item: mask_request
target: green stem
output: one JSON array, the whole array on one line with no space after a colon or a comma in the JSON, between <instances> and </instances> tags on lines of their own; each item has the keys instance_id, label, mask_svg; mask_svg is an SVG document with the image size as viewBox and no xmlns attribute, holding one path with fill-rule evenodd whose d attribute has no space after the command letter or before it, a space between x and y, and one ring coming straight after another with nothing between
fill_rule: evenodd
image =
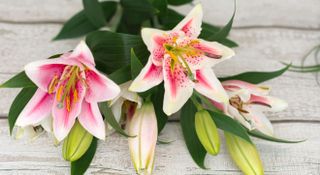
<instances>
[{"instance_id":1,"label":"green stem","mask_svg":"<svg viewBox=\"0 0 320 175\"><path fill-rule=\"evenodd\" d=\"M200 111L204 109L200 103L198 101L195 96L192 96L191 99L193 103L199 112Z\"/></svg>"}]
</instances>

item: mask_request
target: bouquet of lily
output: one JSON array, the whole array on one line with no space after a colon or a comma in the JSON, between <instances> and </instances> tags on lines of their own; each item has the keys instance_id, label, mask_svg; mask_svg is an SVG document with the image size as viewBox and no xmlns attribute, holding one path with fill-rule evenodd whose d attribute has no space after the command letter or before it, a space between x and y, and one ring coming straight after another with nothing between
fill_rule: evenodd
<instances>
[{"instance_id":1,"label":"bouquet of lily","mask_svg":"<svg viewBox=\"0 0 320 175\"><path fill-rule=\"evenodd\" d=\"M169 8L168 5L180 5L191 1L187 0L176 1L172 0L142 0L132 1L128 0L99 2L95 0L83 0L84 9L67 22L55 39L71 38L86 35L85 41L81 41L72 51L52 56L48 59L33 62L26 65L23 71L1 85L2 88L23 88L12 104L8 118L11 132L18 138L28 134L32 139L45 132L53 136L56 144L62 144L63 159L71 162L71 174L83 174L89 166L96 152L98 140L105 141L111 133L116 132L127 137L133 166L138 174L151 174L154 168L154 159L158 135L164 127L171 115L180 115L180 122L186 145L192 158L199 167L205 168L204 161L206 154L217 155L220 149L220 136L217 128L223 130L228 150L233 160L245 174L263 174L263 167L257 150L249 135L267 140L286 143L295 142L276 138L273 133L272 125L263 112L284 110L287 106L286 102L269 95L270 87L257 84L281 75L289 66L275 72L248 72L228 77L217 78L212 68L217 64L232 57L235 53L230 47L237 46L236 43L226 38L232 26L233 16L226 26L220 28L202 22L203 13L201 4L197 4L185 17ZM106 30L101 28L107 25L111 26Z\"/></svg>"}]
</instances>

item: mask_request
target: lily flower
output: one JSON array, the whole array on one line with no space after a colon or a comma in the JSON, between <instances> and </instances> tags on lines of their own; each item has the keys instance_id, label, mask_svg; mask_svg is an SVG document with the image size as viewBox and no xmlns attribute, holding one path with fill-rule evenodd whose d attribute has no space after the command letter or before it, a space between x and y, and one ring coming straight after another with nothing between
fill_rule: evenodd
<instances>
[{"instance_id":1,"label":"lily flower","mask_svg":"<svg viewBox=\"0 0 320 175\"><path fill-rule=\"evenodd\" d=\"M227 95L211 69L212 66L233 56L234 54L233 50L219 43L206 41L198 38L201 31L202 18L203 16L202 7L199 3L172 31L166 31L150 28L144 28L141 32L142 38L151 54L147 63L140 73L130 86L129 90L137 92L143 92L159 84L164 81L165 90L163 108L164 111L168 116L178 111L192 95L194 89L209 98L217 101L227 103Z\"/></svg>"},{"instance_id":2,"label":"lily flower","mask_svg":"<svg viewBox=\"0 0 320 175\"><path fill-rule=\"evenodd\" d=\"M45 132L52 133L52 117L47 117L38 123L34 125L30 125L23 127L16 126L14 130L14 134L13 134L15 139L19 139L26 138L31 140L32 141L36 139L41 135L45 133Z\"/></svg>"},{"instance_id":3,"label":"lily flower","mask_svg":"<svg viewBox=\"0 0 320 175\"><path fill-rule=\"evenodd\" d=\"M77 119L86 130L99 139L105 139L105 127L103 119L98 107L98 102L111 100L119 94L120 88L112 81L95 69L95 64L93 56L90 50L83 40L72 52L63 54L59 58L33 62L25 66L26 75L39 87L34 95L20 114L15 124L22 127L38 123L45 118L52 115L53 119L53 132L58 141L63 140L68 134Z\"/></svg>"},{"instance_id":4,"label":"lily flower","mask_svg":"<svg viewBox=\"0 0 320 175\"><path fill-rule=\"evenodd\" d=\"M273 136L273 128L271 123L268 119L263 112L269 111L274 112L282 111L288 107L287 103L280 99L268 95L270 90L270 88L266 86L257 85L238 80L230 80L222 82L223 87L227 92L229 96L229 104L226 106L216 103L214 103L217 107L224 111L224 112L237 120L243 125L250 130L257 130L265 134Z\"/></svg>"},{"instance_id":5,"label":"lily flower","mask_svg":"<svg viewBox=\"0 0 320 175\"><path fill-rule=\"evenodd\" d=\"M119 84L121 91L118 96L111 101L109 105L114 115L116 120L120 123L123 115L126 115L126 118L132 118L133 114L134 115L136 108L140 108L142 104L142 98L135 92L133 92L129 91L129 86L131 85L132 81L129 81L120 85ZM111 126L108 125L108 130Z\"/></svg>"},{"instance_id":6,"label":"lily flower","mask_svg":"<svg viewBox=\"0 0 320 175\"><path fill-rule=\"evenodd\" d=\"M152 173L154 165L154 158L158 132L157 125L157 121L156 116L152 102L144 102L141 108L136 109L136 111L132 117L127 119L126 129L129 135L136 136L128 138L129 147L132 161L134 165L135 169L138 174L150 175Z\"/></svg>"}]
</instances>

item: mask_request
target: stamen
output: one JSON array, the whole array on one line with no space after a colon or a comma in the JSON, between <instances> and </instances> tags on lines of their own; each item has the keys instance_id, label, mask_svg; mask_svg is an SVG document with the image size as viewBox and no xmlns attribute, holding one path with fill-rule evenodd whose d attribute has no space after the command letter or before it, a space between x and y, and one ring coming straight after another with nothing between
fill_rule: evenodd
<instances>
[{"instance_id":1,"label":"stamen","mask_svg":"<svg viewBox=\"0 0 320 175\"><path fill-rule=\"evenodd\" d=\"M58 77L56 74L51 81L48 88L48 93L51 94L52 94L55 89L55 88L58 83L59 82Z\"/></svg>"},{"instance_id":2,"label":"stamen","mask_svg":"<svg viewBox=\"0 0 320 175\"><path fill-rule=\"evenodd\" d=\"M78 93L76 89L75 88L73 95L73 103L76 103L78 100Z\"/></svg>"},{"instance_id":3,"label":"stamen","mask_svg":"<svg viewBox=\"0 0 320 175\"><path fill-rule=\"evenodd\" d=\"M64 86L62 84L60 87L59 85L58 91L56 96L56 100L59 101L63 100L62 99L62 94Z\"/></svg>"},{"instance_id":4,"label":"stamen","mask_svg":"<svg viewBox=\"0 0 320 175\"><path fill-rule=\"evenodd\" d=\"M70 111L70 107L71 109L70 102L70 96L67 96L66 99L66 108L69 113Z\"/></svg>"}]
</instances>

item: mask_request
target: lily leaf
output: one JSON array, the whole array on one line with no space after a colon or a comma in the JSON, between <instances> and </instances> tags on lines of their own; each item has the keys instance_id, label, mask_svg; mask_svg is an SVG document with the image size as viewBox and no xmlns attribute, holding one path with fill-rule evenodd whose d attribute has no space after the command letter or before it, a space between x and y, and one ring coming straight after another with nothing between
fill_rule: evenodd
<instances>
[{"instance_id":1,"label":"lily leaf","mask_svg":"<svg viewBox=\"0 0 320 175\"><path fill-rule=\"evenodd\" d=\"M23 71L19 73L13 77L2 84L1 83L0 88L21 88L32 87L36 87L36 86L28 77L25 73L24 71Z\"/></svg>"},{"instance_id":2,"label":"lily leaf","mask_svg":"<svg viewBox=\"0 0 320 175\"><path fill-rule=\"evenodd\" d=\"M216 33L207 39L209 40L220 41L226 38L229 34L231 30L234 18L236 11L236 0L234 0L234 11L232 16L227 24Z\"/></svg>"},{"instance_id":3,"label":"lily leaf","mask_svg":"<svg viewBox=\"0 0 320 175\"><path fill-rule=\"evenodd\" d=\"M190 3L194 0L167 0L168 2L168 4L177 6L179 5L188 4L186 3Z\"/></svg>"},{"instance_id":4,"label":"lily leaf","mask_svg":"<svg viewBox=\"0 0 320 175\"><path fill-rule=\"evenodd\" d=\"M135 53L137 57L141 59L140 61L144 64L146 64L149 53L140 36L109 32L111 31L97 31L87 35L86 42L93 53L97 65L97 69L107 74L109 74L125 66L130 64L131 60L131 51L130 53L131 48L134 48Z\"/></svg>"},{"instance_id":5,"label":"lily leaf","mask_svg":"<svg viewBox=\"0 0 320 175\"><path fill-rule=\"evenodd\" d=\"M167 4L168 6L167 1L168 0L153 0L152 3L153 6L159 11L159 15L161 15L161 16L166 14L167 10Z\"/></svg>"},{"instance_id":6,"label":"lily leaf","mask_svg":"<svg viewBox=\"0 0 320 175\"><path fill-rule=\"evenodd\" d=\"M156 91L153 95L153 96L152 100L153 104L157 104L158 105L154 105L156 116L157 117L158 133L160 133L165 126L168 120L168 116L163 112L163 107L164 89L164 85L162 84L158 85Z\"/></svg>"},{"instance_id":7,"label":"lily leaf","mask_svg":"<svg viewBox=\"0 0 320 175\"><path fill-rule=\"evenodd\" d=\"M241 124L235 120L224 114L220 112L214 111L209 110L209 114L210 113L212 118L215 122L218 128L233 134L239 137L240 137L250 143L252 143L252 142L247 132Z\"/></svg>"},{"instance_id":8,"label":"lily leaf","mask_svg":"<svg viewBox=\"0 0 320 175\"><path fill-rule=\"evenodd\" d=\"M112 80L117 84L121 84L126 82L130 80L131 80L131 76L130 67L128 64L127 66L125 66L119 69L108 75L108 77Z\"/></svg>"},{"instance_id":9,"label":"lily leaf","mask_svg":"<svg viewBox=\"0 0 320 175\"><path fill-rule=\"evenodd\" d=\"M279 70L271 72L247 72L232 76L228 77L219 78L220 81L233 80L238 80L245 81L251 83L256 84L272 79L277 77L281 75L288 70L291 65L291 64Z\"/></svg>"},{"instance_id":10,"label":"lily leaf","mask_svg":"<svg viewBox=\"0 0 320 175\"><path fill-rule=\"evenodd\" d=\"M71 162L71 175L80 175L84 174L90 165L94 156L96 152L97 146L97 139L94 137L92 141L90 146L84 155L79 159L73 162Z\"/></svg>"},{"instance_id":11,"label":"lily leaf","mask_svg":"<svg viewBox=\"0 0 320 175\"><path fill-rule=\"evenodd\" d=\"M105 118L106 121L120 134L126 137L131 137L133 136L129 136L121 127L118 122L115 118L112 112L110 107L109 107L107 102L102 102L98 104L99 106L99 108L101 112Z\"/></svg>"},{"instance_id":12,"label":"lily leaf","mask_svg":"<svg viewBox=\"0 0 320 175\"><path fill-rule=\"evenodd\" d=\"M105 26L106 22L106 21L104 17L103 10L98 0L85 0L81 1L83 2L84 11L86 16L93 25L98 28Z\"/></svg>"},{"instance_id":13,"label":"lily leaf","mask_svg":"<svg viewBox=\"0 0 320 175\"><path fill-rule=\"evenodd\" d=\"M66 22L58 34L54 39L55 40L71 38L79 37L85 35L89 33L97 30L104 25L98 27L95 25L88 19L84 10L82 10ZM117 7L117 3L112 1L105 1L107 2L102 2L100 3L103 10L103 15L105 20L108 21L113 17L116 11Z\"/></svg>"},{"instance_id":14,"label":"lily leaf","mask_svg":"<svg viewBox=\"0 0 320 175\"><path fill-rule=\"evenodd\" d=\"M282 139L270 136L263 133L257 130L248 130L248 133L252 136L266 140L275 142L286 143L298 143L306 141L307 140L294 140L296 141L290 140Z\"/></svg>"},{"instance_id":15,"label":"lily leaf","mask_svg":"<svg viewBox=\"0 0 320 175\"><path fill-rule=\"evenodd\" d=\"M136 78L139 74L143 67L143 66L139 59L135 54L133 47L131 50L131 71L132 79Z\"/></svg>"},{"instance_id":16,"label":"lily leaf","mask_svg":"<svg viewBox=\"0 0 320 175\"><path fill-rule=\"evenodd\" d=\"M30 88L23 88L18 95L17 95L12 104L9 111L8 118L9 126L10 130L10 134L12 134L12 131L15 125L15 123L18 117L22 111L34 94L36 92L37 88L33 87L28 87Z\"/></svg>"},{"instance_id":17,"label":"lily leaf","mask_svg":"<svg viewBox=\"0 0 320 175\"><path fill-rule=\"evenodd\" d=\"M181 111L180 120L180 122L185 142L189 152L191 156L197 165L201 168L205 169L204 163L205 157L207 153L205 149L202 145L197 136L195 129L195 114L197 111L196 107L194 105L190 99L183 107Z\"/></svg>"}]
</instances>

